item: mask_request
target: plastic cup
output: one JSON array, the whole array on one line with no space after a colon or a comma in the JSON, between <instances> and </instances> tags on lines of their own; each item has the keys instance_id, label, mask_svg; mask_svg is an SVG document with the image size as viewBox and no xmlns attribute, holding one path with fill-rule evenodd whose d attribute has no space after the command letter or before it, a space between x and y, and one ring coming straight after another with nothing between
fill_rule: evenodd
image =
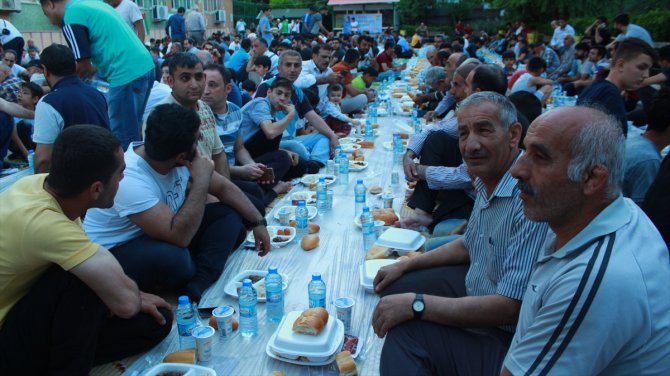
<instances>
[{"instance_id":1,"label":"plastic cup","mask_svg":"<svg viewBox=\"0 0 670 376\"><path fill-rule=\"evenodd\" d=\"M199 361L203 362L207 361L211 359L212 353L213 342L215 331L211 326L199 326L194 328L193 327L191 334L195 338L196 342L196 351L197 357Z\"/></svg>"},{"instance_id":2,"label":"plastic cup","mask_svg":"<svg viewBox=\"0 0 670 376\"><path fill-rule=\"evenodd\" d=\"M231 336L233 332L232 325L234 310L231 306L223 306L215 309L212 313L216 320L220 336L223 337L227 337Z\"/></svg>"},{"instance_id":3,"label":"plastic cup","mask_svg":"<svg viewBox=\"0 0 670 376\"><path fill-rule=\"evenodd\" d=\"M353 299L348 297L340 297L335 299L333 303L336 307L336 311L337 319L341 321L344 326L344 330L345 334L351 334L352 326L352 317L353 307L355 303Z\"/></svg>"},{"instance_id":4,"label":"plastic cup","mask_svg":"<svg viewBox=\"0 0 670 376\"><path fill-rule=\"evenodd\" d=\"M279 216L279 222L281 226L289 226L291 211L288 207L283 207L279 209L278 218Z\"/></svg>"},{"instance_id":5,"label":"plastic cup","mask_svg":"<svg viewBox=\"0 0 670 376\"><path fill-rule=\"evenodd\" d=\"M379 238L383 232L384 230L385 223L384 221L376 220L374 223L374 229L376 238Z\"/></svg>"}]
</instances>

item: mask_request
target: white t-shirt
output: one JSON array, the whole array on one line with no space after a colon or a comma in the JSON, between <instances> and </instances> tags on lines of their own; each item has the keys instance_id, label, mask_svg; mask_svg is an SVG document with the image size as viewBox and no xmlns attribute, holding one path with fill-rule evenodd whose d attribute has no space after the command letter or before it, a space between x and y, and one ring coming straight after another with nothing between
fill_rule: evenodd
<instances>
[{"instance_id":1,"label":"white t-shirt","mask_svg":"<svg viewBox=\"0 0 670 376\"><path fill-rule=\"evenodd\" d=\"M21 74L26 71L26 69L18 64L19 63L15 63L11 68L12 76L16 77L20 77Z\"/></svg>"},{"instance_id":2,"label":"white t-shirt","mask_svg":"<svg viewBox=\"0 0 670 376\"><path fill-rule=\"evenodd\" d=\"M112 207L107 209L89 209L84 222L84 229L93 242L100 244L108 249L118 246L135 239L144 234L141 228L131 221L128 216L146 211L163 202L175 213L180 209L186 199L186 189L190 174L187 167L181 166L173 168L167 175L158 174L142 157L135 153L135 149L144 144L140 142L132 142L124 156L126 168Z\"/></svg>"},{"instance_id":3,"label":"white t-shirt","mask_svg":"<svg viewBox=\"0 0 670 376\"><path fill-rule=\"evenodd\" d=\"M115 8L116 10L133 30L135 30L134 23L138 21L143 19L141 11L137 4L130 0L122 0L120 4Z\"/></svg>"}]
</instances>

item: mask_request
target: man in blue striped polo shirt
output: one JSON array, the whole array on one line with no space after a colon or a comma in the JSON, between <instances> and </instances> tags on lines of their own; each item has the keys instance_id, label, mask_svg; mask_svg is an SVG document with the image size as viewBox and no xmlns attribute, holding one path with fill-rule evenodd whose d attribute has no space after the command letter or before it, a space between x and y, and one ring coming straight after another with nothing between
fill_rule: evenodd
<instances>
[{"instance_id":1,"label":"man in blue striped polo shirt","mask_svg":"<svg viewBox=\"0 0 670 376\"><path fill-rule=\"evenodd\" d=\"M534 121L525 139L526 152L513 167L512 175L518 179L525 213L529 219L549 223L550 231L525 293L516 332L504 363L503 375L544 375L548 374L585 375L669 375L670 371L670 266L667 247L653 224L635 203L621 194L624 171L624 139L619 122L612 116L586 107L564 107L545 113Z\"/></svg>"},{"instance_id":2,"label":"man in blue striped polo shirt","mask_svg":"<svg viewBox=\"0 0 670 376\"><path fill-rule=\"evenodd\" d=\"M509 171L523 153L518 146L522 131L514 105L503 95L492 92L478 92L463 100L457 108L460 149L469 171L475 178L476 200L464 236L422 255L382 268L374 280L375 290L383 296L375 310L372 323L376 334L382 337L388 333L381 357L380 368L381 375L436 374L444 375L467 374L495 374L499 372L516 324L523 294L531 271L547 232L547 224L529 221L524 215L516 180Z\"/></svg>"}]
</instances>

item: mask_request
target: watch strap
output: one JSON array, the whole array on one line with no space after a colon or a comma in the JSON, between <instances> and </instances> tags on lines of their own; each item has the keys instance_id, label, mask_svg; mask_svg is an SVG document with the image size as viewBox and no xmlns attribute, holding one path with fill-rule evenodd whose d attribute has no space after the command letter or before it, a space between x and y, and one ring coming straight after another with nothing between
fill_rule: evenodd
<instances>
[{"instance_id":1,"label":"watch strap","mask_svg":"<svg viewBox=\"0 0 670 376\"><path fill-rule=\"evenodd\" d=\"M250 226L252 228L254 228L262 225L263 226L267 226L267 221L265 218L262 218L262 219L251 223Z\"/></svg>"}]
</instances>

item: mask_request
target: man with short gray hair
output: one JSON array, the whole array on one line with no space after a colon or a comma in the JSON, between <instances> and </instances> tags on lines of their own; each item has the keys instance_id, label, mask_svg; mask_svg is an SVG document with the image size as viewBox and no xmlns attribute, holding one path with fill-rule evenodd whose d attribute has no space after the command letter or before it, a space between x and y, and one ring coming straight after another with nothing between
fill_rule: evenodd
<instances>
[{"instance_id":1,"label":"man with short gray hair","mask_svg":"<svg viewBox=\"0 0 670 376\"><path fill-rule=\"evenodd\" d=\"M476 201L464 236L427 253L381 268L374 281L375 291L383 296L374 312L372 322L376 334L383 337L388 333L381 356L380 374L435 374L444 375L467 374L497 375L514 331L522 296L547 230L547 225L530 221L524 216L516 180L510 174L510 169L523 154L518 145L522 130L513 104L503 95L492 92L479 92L462 101L457 108L460 150L471 174L476 177Z\"/></svg>"},{"instance_id":2,"label":"man with short gray hair","mask_svg":"<svg viewBox=\"0 0 670 376\"><path fill-rule=\"evenodd\" d=\"M541 115L532 124L525 139L526 153L518 159L511 172L518 182L524 213L530 220L547 223L550 229L524 295L517 328L504 364L502 375L528 375L556 373L578 375L670 375L670 264L667 247L655 227L634 202L620 195L624 173L624 137L617 120L597 110L578 106L558 108Z\"/></svg>"},{"instance_id":3,"label":"man with short gray hair","mask_svg":"<svg viewBox=\"0 0 670 376\"><path fill-rule=\"evenodd\" d=\"M189 37L194 39L196 45L199 46L204 42L205 38L206 27L206 23L205 19L203 15L199 10L198 5L194 5L189 13L186 18L186 24Z\"/></svg>"}]
</instances>

